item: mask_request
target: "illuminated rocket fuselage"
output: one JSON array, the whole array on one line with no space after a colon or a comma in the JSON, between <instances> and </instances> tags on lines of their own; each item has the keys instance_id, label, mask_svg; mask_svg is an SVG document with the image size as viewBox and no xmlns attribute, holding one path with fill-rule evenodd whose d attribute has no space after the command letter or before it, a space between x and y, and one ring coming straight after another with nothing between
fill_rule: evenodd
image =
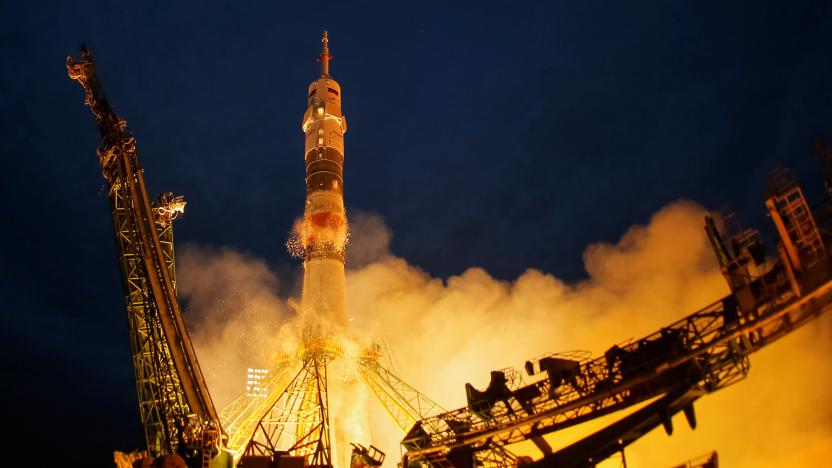
<instances>
[{"instance_id":1,"label":"illuminated rocket fuselage","mask_svg":"<svg viewBox=\"0 0 832 468\"><path fill-rule=\"evenodd\" d=\"M343 199L344 135L346 131L346 121L341 108L341 86L329 76L329 61L328 38L324 32L323 51L320 57L323 75L308 86L308 106L303 118L302 129L305 135L306 200L303 220L298 233L305 252L302 300L302 311L309 317L317 318L334 325L342 326L346 324L346 308L344 263L348 229Z\"/></svg>"}]
</instances>

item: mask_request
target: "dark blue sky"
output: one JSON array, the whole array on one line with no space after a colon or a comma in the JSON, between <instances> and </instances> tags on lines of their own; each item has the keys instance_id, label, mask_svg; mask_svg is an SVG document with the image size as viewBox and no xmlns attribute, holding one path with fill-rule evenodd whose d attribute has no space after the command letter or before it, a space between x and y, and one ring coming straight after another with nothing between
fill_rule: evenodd
<instances>
[{"instance_id":1,"label":"dark blue sky","mask_svg":"<svg viewBox=\"0 0 832 468\"><path fill-rule=\"evenodd\" d=\"M766 172L778 165L792 166L812 194L820 191L820 168L807 148L813 134L832 140L832 13L829 2L761 2L620 2L499 2L470 5L383 2L375 3L263 2L257 5L163 2L150 6L140 2L6 2L0 7L2 199L3 378L23 434L51 437L58 451L86 447L94 460L106 460L114 448L130 449L140 444L125 324L108 204L94 153L99 137L77 84L66 78L64 60L82 41L91 46L106 93L136 136L151 192L172 191L187 195L188 213L177 225L177 241L232 247L256 255L281 271L298 267L282 247L293 218L301 214L304 195L301 120L307 84L316 77L320 30L330 30L334 76L342 85L349 130L346 136L346 206L380 214L394 232L392 252L442 278L478 264L499 278L511 279L530 266L573 280L583 277L581 254L587 243L613 240L672 200L688 198L710 208L733 207L746 225L767 226L762 200ZM58 438L58 428L84 428Z\"/></svg>"}]
</instances>

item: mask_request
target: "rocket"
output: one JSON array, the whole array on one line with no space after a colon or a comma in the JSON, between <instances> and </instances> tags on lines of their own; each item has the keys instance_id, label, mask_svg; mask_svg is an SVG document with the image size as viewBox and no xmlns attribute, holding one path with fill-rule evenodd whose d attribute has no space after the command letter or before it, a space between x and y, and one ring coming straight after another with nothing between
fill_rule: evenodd
<instances>
[{"instance_id":1,"label":"rocket","mask_svg":"<svg viewBox=\"0 0 832 468\"><path fill-rule=\"evenodd\" d=\"M348 229L343 199L344 136L347 128L346 120L341 107L341 87L329 74L329 64L332 57L329 52L327 31L323 31L322 52L319 57L322 75L308 86L307 109L303 117L302 128L305 135L306 197L303 219L297 233L304 250L304 278L301 307L305 314L341 326L346 325L346 310L344 266Z\"/></svg>"}]
</instances>

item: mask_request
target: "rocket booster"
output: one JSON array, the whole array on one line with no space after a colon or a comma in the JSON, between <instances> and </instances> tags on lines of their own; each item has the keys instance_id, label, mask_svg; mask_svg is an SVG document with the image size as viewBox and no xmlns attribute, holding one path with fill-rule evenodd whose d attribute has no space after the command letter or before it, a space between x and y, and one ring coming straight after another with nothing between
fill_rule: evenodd
<instances>
[{"instance_id":1,"label":"rocket booster","mask_svg":"<svg viewBox=\"0 0 832 468\"><path fill-rule=\"evenodd\" d=\"M327 32L323 32L323 51L319 58L322 64L322 76L310 84L308 90L308 106L303 118L302 130L305 134L306 195L305 217L310 229L304 242L308 258L323 257L332 257L344 259L344 245L346 241L346 222L343 199L344 135L346 131L346 121L341 108L341 86L329 76L329 56Z\"/></svg>"},{"instance_id":2,"label":"rocket booster","mask_svg":"<svg viewBox=\"0 0 832 468\"><path fill-rule=\"evenodd\" d=\"M332 57L329 53L327 32L324 32L322 40L321 67L321 77L309 84L307 96L307 109L303 118L302 127L305 137L306 197L303 222L298 233L305 252L304 268L303 307L308 312L342 325L346 323L344 265L348 229L343 199L344 136L347 127L341 106L341 87L329 74L329 62Z\"/></svg>"}]
</instances>

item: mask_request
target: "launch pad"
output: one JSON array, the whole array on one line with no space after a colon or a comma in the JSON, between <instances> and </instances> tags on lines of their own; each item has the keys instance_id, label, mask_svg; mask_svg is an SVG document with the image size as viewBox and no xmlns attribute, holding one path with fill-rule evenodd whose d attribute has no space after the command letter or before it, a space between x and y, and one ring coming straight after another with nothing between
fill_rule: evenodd
<instances>
[{"instance_id":1,"label":"launch pad","mask_svg":"<svg viewBox=\"0 0 832 468\"><path fill-rule=\"evenodd\" d=\"M758 231L730 232L709 217L705 227L732 294L637 341L612 346L603 356L556 354L526 362L527 384L517 370L493 370L490 383L484 391L466 385L468 405L448 412L385 367L381 346L362 346L350 337L346 316L344 267L348 229L343 197L344 136L347 124L341 106L341 87L329 74L328 36L324 32L321 76L309 86L302 128L305 135L306 205L289 246L304 260L304 284L299 315L300 345L294 354L279 354L262 385L263 391L245 393L220 412L214 406L183 321L176 293L172 222L184 207L184 200L167 193L154 202L148 196L134 138L127 130L126 122L114 113L100 87L90 53L83 47L80 61L67 60L68 75L81 83L103 139L97 154L108 186L127 311L140 418L145 431L148 459L181 461L195 467L379 466L386 457L360 433L338 425L330 406L332 365L339 362L356 371L339 392L361 385L368 387L403 433L403 467L547 466L586 467L615 453L659 425L672 434L672 415L682 411L691 427L697 426L694 403L700 398L746 377L749 355L832 309L832 238L818 227L832 224L832 197L814 211L807 203L800 188L782 172L772 173L766 205L779 235L776 260L767 264ZM542 436L652 399L648 405L572 445L553 451ZM530 439L544 455L539 461L516 457L507 447ZM818 156L832 168L832 152L817 145Z\"/></svg>"}]
</instances>

